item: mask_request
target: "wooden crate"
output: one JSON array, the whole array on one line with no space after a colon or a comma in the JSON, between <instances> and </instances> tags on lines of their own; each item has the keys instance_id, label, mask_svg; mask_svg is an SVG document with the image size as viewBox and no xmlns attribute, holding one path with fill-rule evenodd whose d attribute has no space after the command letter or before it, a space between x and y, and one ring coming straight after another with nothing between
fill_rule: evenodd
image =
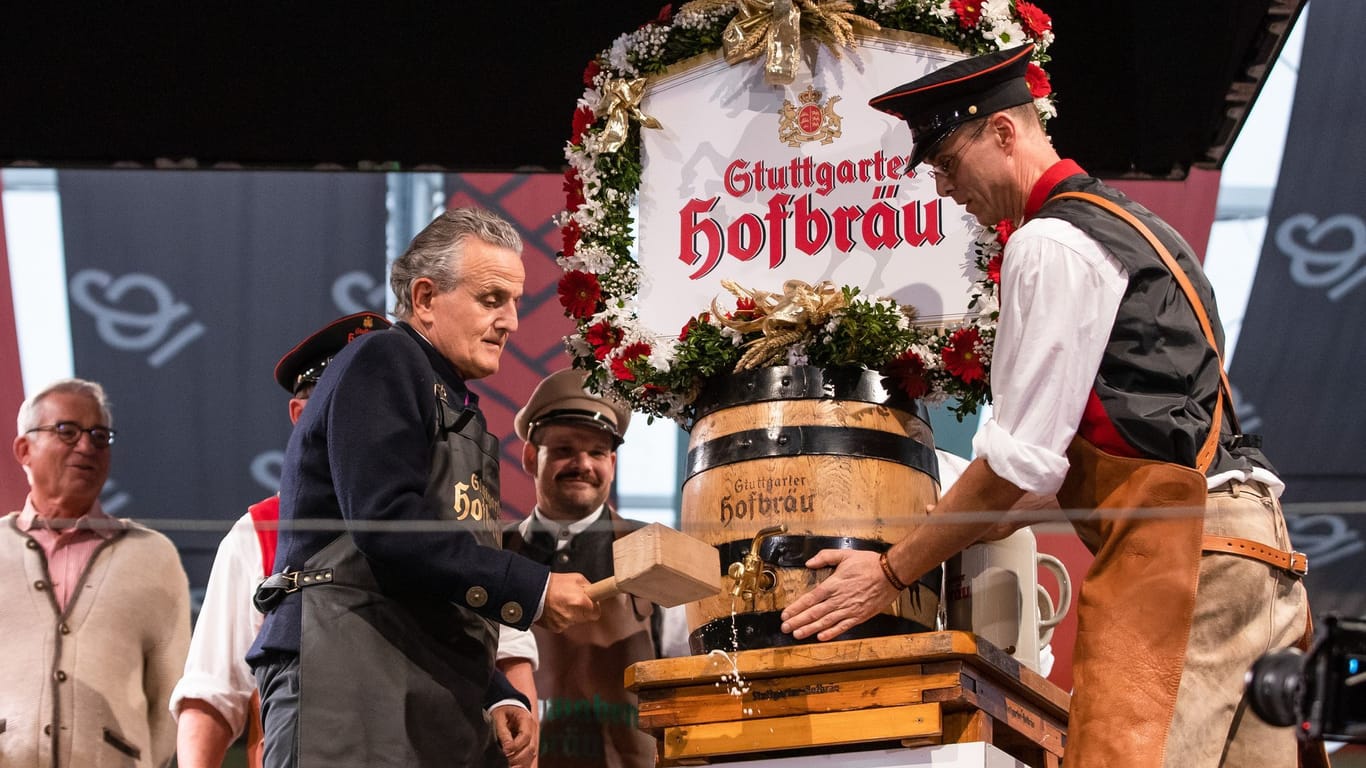
<instances>
[{"instance_id":1,"label":"wooden crate","mask_svg":"<svg viewBox=\"0 0 1366 768\"><path fill-rule=\"evenodd\" d=\"M632 665L626 672L626 687L639 695L639 726L662 739L662 765L696 764L725 756L788 751L837 751L861 744L894 741L910 746L981 741L992 744L1034 768L1056 768L1063 754L1069 696L1036 673L970 633L951 631L884 637L648 661Z\"/></svg>"}]
</instances>

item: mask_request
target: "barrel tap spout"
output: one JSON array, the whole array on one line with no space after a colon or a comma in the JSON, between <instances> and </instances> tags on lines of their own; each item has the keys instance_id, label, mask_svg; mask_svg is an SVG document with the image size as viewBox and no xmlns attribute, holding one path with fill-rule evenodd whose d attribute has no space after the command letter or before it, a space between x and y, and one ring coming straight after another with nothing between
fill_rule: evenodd
<instances>
[{"instance_id":1,"label":"barrel tap spout","mask_svg":"<svg viewBox=\"0 0 1366 768\"><path fill-rule=\"evenodd\" d=\"M757 592L767 592L772 590L776 583L776 572L765 564L760 555L763 542L767 537L788 532L785 523L760 529L753 538L750 550L741 561L730 564L728 574L735 582L731 595L752 603Z\"/></svg>"}]
</instances>

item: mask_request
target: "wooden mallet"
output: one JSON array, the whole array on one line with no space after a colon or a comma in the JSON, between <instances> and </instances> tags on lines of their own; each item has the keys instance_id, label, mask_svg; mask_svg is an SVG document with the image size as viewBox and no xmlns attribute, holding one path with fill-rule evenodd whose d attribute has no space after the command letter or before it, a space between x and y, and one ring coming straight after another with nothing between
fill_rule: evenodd
<instances>
[{"instance_id":1,"label":"wooden mallet","mask_svg":"<svg viewBox=\"0 0 1366 768\"><path fill-rule=\"evenodd\" d=\"M666 607L671 607L714 596L720 592L720 552L712 545L658 523L653 523L613 541L614 576L590 584L585 591L596 602L624 592Z\"/></svg>"}]
</instances>

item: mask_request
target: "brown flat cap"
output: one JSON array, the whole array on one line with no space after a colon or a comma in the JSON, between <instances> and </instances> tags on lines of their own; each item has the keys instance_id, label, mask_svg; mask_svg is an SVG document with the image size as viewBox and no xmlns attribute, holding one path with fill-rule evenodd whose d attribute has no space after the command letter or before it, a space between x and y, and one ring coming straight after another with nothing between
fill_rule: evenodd
<instances>
[{"instance_id":1,"label":"brown flat cap","mask_svg":"<svg viewBox=\"0 0 1366 768\"><path fill-rule=\"evenodd\" d=\"M549 375L538 384L527 403L515 416L514 426L517 436L532 443L536 429L547 424L562 424L597 428L611 435L616 446L622 444L632 411L628 407L615 400L590 393L583 388L588 373L582 370L564 369Z\"/></svg>"}]
</instances>

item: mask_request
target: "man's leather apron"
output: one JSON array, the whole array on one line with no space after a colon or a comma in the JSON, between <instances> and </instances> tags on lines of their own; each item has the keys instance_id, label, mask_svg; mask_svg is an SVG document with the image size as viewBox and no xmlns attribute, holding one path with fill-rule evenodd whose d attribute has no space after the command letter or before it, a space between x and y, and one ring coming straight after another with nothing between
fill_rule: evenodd
<instances>
[{"instance_id":1,"label":"man's leather apron","mask_svg":"<svg viewBox=\"0 0 1366 768\"><path fill-rule=\"evenodd\" d=\"M1204 541L1204 512L1207 496L1206 472L1214 459L1226 406L1232 416L1230 388L1220 359L1220 384L1209 433L1193 469L1168 462L1112 456L1077 436L1067 450L1070 468L1056 497L1063 509L1092 511L1073 521L1077 534L1096 557L1079 592L1077 636L1073 654L1075 693L1072 697L1065 760L1067 766L1123 766L1127 768L1162 768L1193 620L1201 554L1207 549L1225 551ZM1208 316L1183 270L1153 233L1129 212L1099 195L1068 191L1051 199L1076 198L1096 205L1127 221L1152 246L1190 302L1208 342L1219 354Z\"/></svg>"},{"instance_id":2,"label":"man's leather apron","mask_svg":"<svg viewBox=\"0 0 1366 768\"><path fill-rule=\"evenodd\" d=\"M652 602L622 593L600 601L601 619L578 624L556 634L537 626L533 627L541 660L535 675L538 691L546 707L540 723L540 765L547 768L647 768L656 764L656 739L638 728L638 696L624 689L623 668L630 663L656 658ZM528 546L519 535L509 538L508 548L551 566L554 572L581 572L591 583L612 575L612 541L639 528L639 523L626 523L609 509L603 510L604 519L575 537L571 550L556 551L552 542L545 548ZM600 530L611 525L612 534Z\"/></svg>"},{"instance_id":3,"label":"man's leather apron","mask_svg":"<svg viewBox=\"0 0 1366 768\"><path fill-rule=\"evenodd\" d=\"M331 582L303 589L300 666L299 751L301 768L397 766L491 766L506 765L482 706L495 659L497 635L491 623L439 594L440 585L406 585L390 583L370 565L346 532L308 560L304 570L332 569ZM456 507L456 486L498 499L498 445L474 410L455 411L446 401L444 386L436 384L438 414L425 499L432 517L469 531L482 546L501 547L496 504L485 505L475 520L469 503ZM422 536L423 532L395 532L389 535Z\"/></svg>"},{"instance_id":4,"label":"man's leather apron","mask_svg":"<svg viewBox=\"0 0 1366 768\"><path fill-rule=\"evenodd\" d=\"M1068 449L1069 471L1057 496L1062 508L1094 510L1073 524L1080 538L1096 556L1079 592L1077 637L1073 653L1074 694L1072 698L1065 758L1068 766L1162 767L1168 727L1172 721L1193 614L1201 553L1206 482L1202 472L1166 462L1116 457L1105 454L1078 436Z\"/></svg>"}]
</instances>

